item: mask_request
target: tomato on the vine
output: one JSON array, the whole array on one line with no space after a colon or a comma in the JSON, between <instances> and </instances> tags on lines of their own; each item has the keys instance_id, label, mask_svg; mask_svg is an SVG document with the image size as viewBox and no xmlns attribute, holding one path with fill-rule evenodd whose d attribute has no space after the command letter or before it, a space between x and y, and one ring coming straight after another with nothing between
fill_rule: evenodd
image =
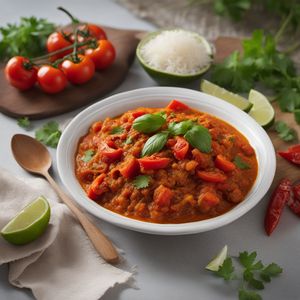
<instances>
[{"instance_id":1,"label":"tomato on the vine","mask_svg":"<svg viewBox=\"0 0 300 300\"><path fill-rule=\"evenodd\" d=\"M89 57L82 55L78 55L79 62L73 61L69 59L63 61L61 65L61 68L64 73L69 81L74 84L82 84L86 82L92 78L95 72L95 66L93 62Z\"/></svg>"},{"instance_id":2,"label":"tomato on the vine","mask_svg":"<svg viewBox=\"0 0 300 300\"><path fill-rule=\"evenodd\" d=\"M65 37L61 32L54 32L48 37L46 45L48 53L49 52L50 53L72 45L72 43L68 40ZM68 49L70 50L61 51L63 52L56 54L51 57L51 61L55 61L56 59L61 58L68 54L72 52L72 49Z\"/></svg>"},{"instance_id":3,"label":"tomato on the vine","mask_svg":"<svg viewBox=\"0 0 300 300\"><path fill-rule=\"evenodd\" d=\"M49 65L42 65L37 74L38 82L42 90L48 93L52 94L57 93L61 91L66 87L67 83L67 79L64 73L59 69Z\"/></svg>"},{"instance_id":4,"label":"tomato on the vine","mask_svg":"<svg viewBox=\"0 0 300 300\"><path fill-rule=\"evenodd\" d=\"M91 49L93 48L86 49L85 54L87 56L91 58L95 65L96 69L101 70L108 68L114 61L116 56L115 48L114 47L110 41L106 40L98 40L98 45L96 49Z\"/></svg>"},{"instance_id":5,"label":"tomato on the vine","mask_svg":"<svg viewBox=\"0 0 300 300\"><path fill-rule=\"evenodd\" d=\"M107 39L107 36L104 30L100 27L94 24L87 24L79 27L79 30L84 31L88 30L90 36L96 38L98 40Z\"/></svg>"},{"instance_id":6,"label":"tomato on the vine","mask_svg":"<svg viewBox=\"0 0 300 300\"><path fill-rule=\"evenodd\" d=\"M30 63L29 59L26 58L21 56L16 56L12 58L11 58L6 65L5 70L5 74L7 79L11 85L21 90L25 90L29 89L36 83L37 77L37 69Z\"/></svg>"}]
</instances>

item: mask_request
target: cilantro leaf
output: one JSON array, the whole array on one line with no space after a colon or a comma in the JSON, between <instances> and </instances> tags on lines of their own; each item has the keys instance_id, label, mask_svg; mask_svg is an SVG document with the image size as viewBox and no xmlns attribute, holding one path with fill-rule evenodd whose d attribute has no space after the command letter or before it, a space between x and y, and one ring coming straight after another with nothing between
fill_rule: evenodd
<instances>
[{"instance_id":1,"label":"cilantro leaf","mask_svg":"<svg viewBox=\"0 0 300 300\"><path fill-rule=\"evenodd\" d=\"M27 130L29 130L29 129L31 125L31 124L28 117L21 117L23 118L19 118L17 121L19 122L17 124L21 127Z\"/></svg>"},{"instance_id":2,"label":"cilantro leaf","mask_svg":"<svg viewBox=\"0 0 300 300\"><path fill-rule=\"evenodd\" d=\"M227 257L224 261L222 265L219 267L218 271L214 272L217 276L221 277L225 280L227 281L233 278L234 267L233 266L232 259L229 257Z\"/></svg>"},{"instance_id":3,"label":"cilantro leaf","mask_svg":"<svg viewBox=\"0 0 300 300\"><path fill-rule=\"evenodd\" d=\"M53 121L51 121L43 125L43 127L39 129L35 132L35 136L37 140L43 143L48 146L53 147L51 148L56 148L61 135L61 131L59 130L59 126L57 122Z\"/></svg>"},{"instance_id":4,"label":"cilantro leaf","mask_svg":"<svg viewBox=\"0 0 300 300\"><path fill-rule=\"evenodd\" d=\"M283 269L281 267L274 263L271 263L263 269L260 275L262 280L266 281L264 282L269 282L271 281L271 277L273 277L277 276L283 272Z\"/></svg>"},{"instance_id":5,"label":"cilantro leaf","mask_svg":"<svg viewBox=\"0 0 300 300\"><path fill-rule=\"evenodd\" d=\"M86 151L85 150L84 155L81 159L85 162L89 162L95 154L95 151L91 149L90 149Z\"/></svg>"},{"instance_id":6,"label":"cilantro leaf","mask_svg":"<svg viewBox=\"0 0 300 300\"><path fill-rule=\"evenodd\" d=\"M250 169L250 165L245 162L241 157L237 155L234 159L233 161L236 166L240 169L244 170L245 169Z\"/></svg>"},{"instance_id":7,"label":"cilantro leaf","mask_svg":"<svg viewBox=\"0 0 300 300\"><path fill-rule=\"evenodd\" d=\"M250 9L252 2L252 0L234 0L236 1L228 0L215 0L214 3L214 9L217 14L222 16L226 15L230 17L232 19L236 21L240 20L245 12Z\"/></svg>"},{"instance_id":8,"label":"cilantro leaf","mask_svg":"<svg viewBox=\"0 0 300 300\"><path fill-rule=\"evenodd\" d=\"M278 134L279 137L283 140L287 142L292 141L297 139L297 132L293 129L288 126L285 122L281 121L277 121L275 124L275 129Z\"/></svg>"},{"instance_id":9,"label":"cilantro leaf","mask_svg":"<svg viewBox=\"0 0 300 300\"><path fill-rule=\"evenodd\" d=\"M243 289L240 289L239 292L239 300L262 300L262 297L258 294L256 292Z\"/></svg>"},{"instance_id":10,"label":"cilantro leaf","mask_svg":"<svg viewBox=\"0 0 300 300\"><path fill-rule=\"evenodd\" d=\"M147 175L140 175L136 177L135 178L132 183L133 184L135 188L140 189L145 188L149 186L150 179L151 177Z\"/></svg>"},{"instance_id":11,"label":"cilantro leaf","mask_svg":"<svg viewBox=\"0 0 300 300\"><path fill-rule=\"evenodd\" d=\"M117 126L113 128L110 132L110 134L113 134L111 135L116 134L122 134L124 132L124 128L120 127L121 126Z\"/></svg>"}]
</instances>

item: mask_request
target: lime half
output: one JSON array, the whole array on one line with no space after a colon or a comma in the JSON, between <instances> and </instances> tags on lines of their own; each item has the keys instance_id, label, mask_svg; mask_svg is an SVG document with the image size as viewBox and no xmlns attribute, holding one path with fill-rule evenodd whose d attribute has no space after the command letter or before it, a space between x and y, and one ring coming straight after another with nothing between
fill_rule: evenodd
<instances>
[{"instance_id":1,"label":"lime half","mask_svg":"<svg viewBox=\"0 0 300 300\"><path fill-rule=\"evenodd\" d=\"M213 59L213 50L210 44L205 38L194 32L188 31L181 29L171 29L169 30L164 30L148 33L139 43L136 50L136 54L139 61L144 70L156 81L160 84L165 85L176 85L185 84L193 81L201 77L211 66Z\"/></svg>"},{"instance_id":2,"label":"lime half","mask_svg":"<svg viewBox=\"0 0 300 300\"><path fill-rule=\"evenodd\" d=\"M207 270L214 271L218 271L220 267L221 266L223 265L225 258L226 260L228 249L227 245L225 245L218 255L205 267Z\"/></svg>"},{"instance_id":3,"label":"lime half","mask_svg":"<svg viewBox=\"0 0 300 300\"><path fill-rule=\"evenodd\" d=\"M4 239L13 244L17 245L21 245L26 244L38 238L45 230L49 222L50 216L50 207L48 201L42 196L41 196L29 204L21 211L2 229L1 234Z\"/></svg>"},{"instance_id":4,"label":"lime half","mask_svg":"<svg viewBox=\"0 0 300 300\"><path fill-rule=\"evenodd\" d=\"M249 112L249 115L254 119L255 119L258 124L265 128L268 128L273 125L275 118L275 112L272 106L268 100L264 95L257 91L252 89L249 94L249 100L253 105L253 106Z\"/></svg>"},{"instance_id":5,"label":"lime half","mask_svg":"<svg viewBox=\"0 0 300 300\"><path fill-rule=\"evenodd\" d=\"M230 103L235 106L246 112L250 111L250 108L251 110L253 104L251 103L245 98L237 94L231 92L211 82L203 79L200 85L200 88L203 92L213 96L215 96Z\"/></svg>"}]
</instances>

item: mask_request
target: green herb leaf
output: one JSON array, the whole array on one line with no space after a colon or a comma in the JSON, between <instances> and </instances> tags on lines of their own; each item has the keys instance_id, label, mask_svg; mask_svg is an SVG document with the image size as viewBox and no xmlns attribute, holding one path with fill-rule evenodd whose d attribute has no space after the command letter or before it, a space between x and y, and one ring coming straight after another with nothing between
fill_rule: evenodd
<instances>
[{"instance_id":1,"label":"green herb leaf","mask_svg":"<svg viewBox=\"0 0 300 300\"><path fill-rule=\"evenodd\" d=\"M144 133L152 133L156 131L162 127L162 125L166 123L166 119L159 114L145 114L135 119L133 123L133 128L138 131Z\"/></svg>"},{"instance_id":2,"label":"green herb leaf","mask_svg":"<svg viewBox=\"0 0 300 300\"><path fill-rule=\"evenodd\" d=\"M57 122L53 121L49 121L51 122L46 123L43 127L39 129L35 132L35 136L37 140L43 143L48 146L53 147L51 148L56 148L58 144L59 139L61 135L61 131L59 130L59 126Z\"/></svg>"},{"instance_id":3,"label":"green herb leaf","mask_svg":"<svg viewBox=\"0 0 300 300\"><path fill-rule=\"evenodd\" d=\"M201 125L196 125L186 132L184 136L187 141L194 147L200 150L201 152L208 153L211 151L211 143L212 139L208 129L205 127Z\"/></svg>"},{"instance_id":4,"label":"green herb leaf","mask_svg":"<svg viewBox=\"0 0 300 300\"><path fill-rule=\"evenodd\" d=\"M193 127L194 123L192 120L186 120L178 123L174 122L173 122L168 125L168 129L170 132L170 134L175 136L180 135L184 135L187 131Z\"/></svg>"},{"instance_id":5,"label":"green herb leaf","mask_svg":"<svg viewBox=\"0 0 300 300\"><path fill-rule=\"evenodd\" d=\"M288 126L285 122L281 121L277 121L275 124L275 129L278 134L279 137L283 140L287 142L293 141L297 139L297 132L293 129Z\"/></svg>"},{"instance_id":6,"label":"green herb leaf","mask_svg":"<svg viewBox=\"0 0 300 300\"><path fill-rule=\"evenodd\" d=\"M240 289L239 292L239 300L262 300L262 297L258 294L256 292L243 289Z\"/></svg>"},{"instance_id":7,"label":"green herb leaf","mask_svg":"<svg viewBox=\"0 0 300 300\"><path fill-rule=\"evenodd\" d=\"M18 121L18 125L23 128L27 130L29 130L29 129L31 125L31 124L28 117L21 117L23 118L19 118Z\"/></svg>"},{"instance_id":8,"label":"green herb leaf","mask_svg":"<svg viewBox=\"0 0 300 300\"><path fill-rule=\"evenodd\" d=\"M113 134L111 135L116 134L122 134L124 132L124 128L123 128L119 126L115 127L110 131L110 134Z\"/></svg>"},{"instance_id":9,"label":"green herb leaf","mask_svg":"<svg viewBox=\"0 0 300 300\"><path fill-rule=\"evenodd\" d=\"M151 154L159 152L165 145L167 141L169 133L167 132L161 132L159 133L158 133L149 138L144 145L141 154L142 157L151 155Z\"/></svg>"},{"instance_id":10,"label":"green herb leaf","mask_svg":"<svg viewBox=\"0 0 300 300\"><path fill-rule=\"evenodd\" d=\"M140 189L145 188L149 186L149 184L151 177L146 175L140 175L136 177L135 178L132 183L133 183L134 187L138 189Z\"/></svg>"},{"instance_id":11,"label":"green herb leaf","mask_svg":"<svg viewBox=\"0 0 300 300\"><path fill-rule=\"evenodd\" d=\"M217 14L223 16L225 15L236 21L239 21L242 17L245 12L246 11L250 9L252 2L252 0L234 0L236 1L228 0L217 0L213 1L214 5L214 9Z\"/></svg>"},{"instance_id":12,"label":"green herb leaf","mask_svg":"<svg viewBox=\"0 0 300 300\"><path fill-rule=\"evenodd\" d=\"M237 155L234 159L233 161L236 166L240 169L244 170L245 169L250 169L250 165L245 162L241 157Z\"/></svg>"},{"instance_id":13,"label":"green herb leaf","mask_svg":"<svg viewBox=\"0 0 300 300\"><path fill-rule=\"evenodd\" d=\"M85 150L84 155L81 159L85 162L89 162L95 154L95 151L91 149L90 149L86 151Z\"/></svg>"},{"instance_id":14,"label":"green herb leaf","mask_svg":"<svg viewBox=\"0 0 300 300\"><path fill-rule=\"evenodd\" d=\"M133 143L133 139L130 135L129 137L127 137L126 141L125 139L125 144L132 144Z\"/></svg>"},{"instance_id":15,"label":"green herb leaf","mask_svg":"<svg viewBox=\"0 0 300 300\"><path fill-rule=\"evenodd\" d=\"M295 111L294 109L294 117L296 122L300 125L300 109L296 109Z\"/></svg>"},{"instance_id":16,"label":"green herb leaf","mask_svg":"<svg viewBox=\"0 0 300 300\"><path fill-rule=\"evenodd\" d=\"M229 257L227 257L224 261L222 265L219 267L218 271L214 272L217 276L221 277L225 280L227 281L232 279L233 277L234 268L232 263L232 259Z\"/></svg>"},{"instance_id":17,"label":"green herb leaf","mask_svg":"<svg viewBox=\"0 0 300 300\"><path fill-rule=\"evenodd\" d=\"M47 39L50 34L55 31L56 27L54 24L49 22L45 19L39 19L35 17L26 18L22 17L20 20L19 24L8 24L4 27L0 27L0 34L1 38L0 45L0 59L3 60L10 58L14 56L19 55L27 57L35 57L41 55L45 52L45 47Z\"/></svg>"},{"instance_id":18,"label":"green herb leaf","mask_svg":"<svg viewBox=\"0 0 300 300\"><path fill-rule=\"evenodd\" d=\"M272 263L263 269L260 275L262 280L266 281L264 282L269 282L271 281L271 277L273 277L277 276L283 272L281 271L283 271L281 267L274 263Z\"/></svg>"},{"instance_id":19,"label":"green herb leaf","mask_svg":"<svg viewBox=\"0 0 300 300\"><path fill-rule=\"evenodd\" d=\"M244 280L248 282L250 287L261 290L264 289L264 285L262 281L256 279L254 276L253 272L247 269L246 269L243 274L243 276Z\"/></svg>"}]
</instances>

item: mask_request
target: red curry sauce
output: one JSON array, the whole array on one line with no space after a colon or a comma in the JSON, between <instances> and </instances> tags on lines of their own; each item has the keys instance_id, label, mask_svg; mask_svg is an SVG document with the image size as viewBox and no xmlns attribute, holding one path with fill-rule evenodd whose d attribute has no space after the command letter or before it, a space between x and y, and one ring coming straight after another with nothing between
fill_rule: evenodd
<instances>
[{"instance_id":1,"label":"red curry sauce","mask_svg":"<svg viewBox=\"0 0 300 300\"><path fill-rule=\"evenodd\" d=\"M76 175L81 185L91 199L106 208L124 216L150 222L161 223L179 223L203 220L224 214L242 201L250 190L255 181L257 174L257 162L254 150L244 136L237 130L225 122L211 115L191 109L179 101L173 101L165 108L140 108L127 112L117 118L107 118L94 123L90 128L88 133L80 139L76 155ZM145 143L152 136L160 132L167 132L170 123L179 123L190 119L194 125L200 125L207 128L211 139L209 151L202 151L188 142L186 135L168 135L163 148L157 152L141 157ZM165 123L157 131L150 133L143 133L133 128L134 122L146 114L158 114L165 118Z\"/></svg>"}]
</instances>

